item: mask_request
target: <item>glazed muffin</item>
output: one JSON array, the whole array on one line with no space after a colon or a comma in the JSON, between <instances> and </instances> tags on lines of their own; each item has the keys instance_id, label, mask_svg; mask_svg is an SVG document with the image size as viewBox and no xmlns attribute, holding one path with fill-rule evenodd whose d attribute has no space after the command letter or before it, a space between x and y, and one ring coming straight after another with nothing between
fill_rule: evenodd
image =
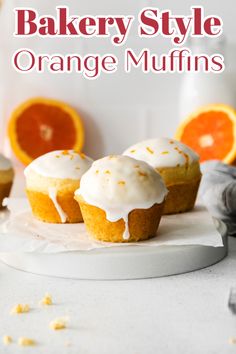
<instances>
[{"instance_id":1,"label":"glazed muffin","mask_svg":"<svg viewBox=\"0 0 236 354\"><path fill-rule=\"evenodd\" d=\"M34 216L42 221L52 223L75 223L83 221L80 209L78 204L74 199L74 191L79 188L82 175L88 170L92 163L93 160L83 154L70 150L65 150L63 151L53 151L41 156L35 160L25 169L26 185L26 192Z\"/></svg>"},{"instance_id":2,"label":"glazed muffin","mask_svg":"<svg viewBox=\"0 0 236 354\"><path fill-rule=\"evenodd\" d=\"M86 227L91 236L98 240L109 242L131 242L145 240L155 236L163 211L167 190L161 177L152 167L145 163L126 156L109 156L94 162L90 169L85 173L81 179L80 188L75 193L75 198L79 203Z\"/></svg>"},{"instance_id":3,"label":"glazed muffin","mask_svg":"<svg viewBox=\"0 0 236 354\"><path fill-rule=\"evenodd\" d=\"M191 149L187 146L173 139L163 138L159 138L157 139L151 139L144 141L132 146L124 152L124 155L132 157L146 162L160 173L169 191L166 201L164 210L164 214L171 214L185 212L192 209L194 206L201 178L201 175L199 161L199 156Z\"/></svg>"},{"instance_id":4,"label":"glazed muffin","mask_svg":"<svg viewBox=\"0 0 236 354\"><path fill-rule=\"evenodd\" d=\"M14 172L11 161L5 157L1 154L0 155L0 209L4 208L3 207L2 203L4 198L9 196L12 187L14 176Z\"/></svg>"}]
</instances>

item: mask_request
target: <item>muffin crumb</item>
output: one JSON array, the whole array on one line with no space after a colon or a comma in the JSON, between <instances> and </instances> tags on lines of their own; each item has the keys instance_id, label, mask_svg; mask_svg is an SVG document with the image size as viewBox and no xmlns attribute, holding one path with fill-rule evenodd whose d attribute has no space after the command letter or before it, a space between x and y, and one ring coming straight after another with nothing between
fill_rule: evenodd
<instances>
[{"instance_id":1,"label":"muffin crumb","mask_svg":"<svg viewBox=\"0 0 236 354\"><path fill-rule=\"evenodd\" d=\"M54 330L61 330L66 328L67 324L67 322L65 318L60 318L56 319L50 322L49 327Z\"/></svg>"},{"instance_id":2,"label":"muffin crumb","mask_svg":"<svg viewBox=\"0 0 236 354\"><path fill-rule=\"evenodd\" d=\"M42 300L40 302L41 305L45 305L49 306L47 305L52 305L53 301L52 303L52 298L50 294L46 293Z\"/></svg>"},{"instance_id":3,"label":"muffin crumb","mask_svg":"<svg viewBox=\"0 0 236 354\"><path fill-rule=\"evenodd\" d=\"M72 345L71 342L67 341L66 340L65 345L66 347L70 347Z\"/></svg>"},{"instance_id":4,"label":"muffin crumb","mask_svg":"<svg viewBox=\"0 0 236 354\"><path fill-rule=\"evenodd\" d=\"M229 340L229 344L236 344L236 337L230 337Z\"/></svg>"},{"instance_id":5,"label":"muffin crumb","mask_svg":"<svg viewBox=\"0 0 236 354\"><path fill-rule=\"evenodd\" d=\"M3 339L3 344L6 345L8 345L12 343L12 337L7 335L3 336L3 337L2 341Z\"/></svg>"},{"instance_id":6,"label":"muffin crumb","mask_svg":"<svg viewBox=\"0 0 236 354\"><path fill-rule=\"evenodd\" d=\"M20 337L18 340L18 345L23 346L34 346L36 343L33 339L25 337Z\"/></svg>"},{"instance_id":7,"label":"muffin crumb","mask_svg":"<svg viewBox=\"0 0 236 354\"><path fill-rule=\"evenodd\" d=\"M29 312L30 308L28 304L18 304L14 306L11 310L11 314L20 314Z\"/></svg>"}]
</instances>

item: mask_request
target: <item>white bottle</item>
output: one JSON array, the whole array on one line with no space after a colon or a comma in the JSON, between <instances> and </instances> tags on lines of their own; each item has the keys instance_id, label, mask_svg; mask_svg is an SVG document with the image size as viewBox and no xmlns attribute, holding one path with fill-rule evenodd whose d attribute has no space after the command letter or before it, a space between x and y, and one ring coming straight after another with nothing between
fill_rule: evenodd
<instances>
[{"instance_id":1,"label":"white bottle","mask_svg":"<svg viewBox=\"0 0 236 354\"><path fill-rule=\"evenodd\" d=\"M197 73L188 73L184 74L181 84L179 99L179 117L180 121L184 120L190 114L200 107L209 104L215 104L219 103L228 104L232 106L236 106L234 95L230 83L229 74L226 69L223 73L205 73L201 72ZM214 40L206 38L208 39L194 39L190 45L190 48L194 54L206 53L206 54L210 55L214 53L219 53L224 55L224 41L217 39Z\"/></svg>"}]
</instances>

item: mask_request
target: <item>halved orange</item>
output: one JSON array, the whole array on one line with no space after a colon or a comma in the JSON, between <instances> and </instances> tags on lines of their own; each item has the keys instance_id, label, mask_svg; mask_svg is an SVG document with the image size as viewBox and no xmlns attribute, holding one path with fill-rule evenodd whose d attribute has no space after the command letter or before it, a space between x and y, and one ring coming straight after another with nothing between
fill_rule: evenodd
<instances>
[{"instance_id":1,"label":"halved orange","mask_svg":"<svg viewBox=\"0 0 236 354\"><path fill-rule=\"evenodd\" d=\"M230 106L222 104L215 104L202 107L192 114L184 121L180 125L177 130L175 137L179 140L193 149L200 155L200 160L201 162L212 159L222 160L225 163L232 164L236 157L236 111Z\"/></svg>"},{"instance_id":2,"label":"halved orange","mask_svg":"<svg viewBox=\"0 0 236 354\"><path fill-rule=\"evenodd\" d=\"M27 165L34 159L48 152L55 150L73 149L80 152L84 142L84 131L81 119L79 115L74 109L64 102L45 98L38 97L30 99L23 103L14 110L10 118L8 128L8 133L12 149L20 161Z\"/></svg>"}]
</instances>

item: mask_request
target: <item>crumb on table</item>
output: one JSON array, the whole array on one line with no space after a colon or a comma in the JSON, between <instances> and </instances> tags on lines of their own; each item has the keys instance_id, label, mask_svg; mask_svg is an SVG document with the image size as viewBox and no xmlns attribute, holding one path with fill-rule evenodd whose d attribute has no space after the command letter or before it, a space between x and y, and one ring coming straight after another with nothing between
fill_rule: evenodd
<instances>
[{"instance_id":1,"label":"crumb on table","mask_svg":"<svg viewBox=\"0 0 236 354\"><path fill-rule=\"evenodd\" d=\"M67 320L64 318L60 318L56 319L50 322L49 327L54 330L61 330L66 328L67 324Z\"/></svg>"},{"instance_id":2,"label":"crumb on table","mask_svg":"<svg viewBox=\"0 0 236 354\"><path fill-rule=\"evenodd\" d=\"M41 305L52 305L53 301L52 303L52 298L50 294L46 293L42 300L40 302Z\"/></svg>"},{"instance_id":3,"label":"crumb on table","mask_svg":"<svg viewBox=\"0 0 236 354\"><path fill-rule=\"evenodd\" d=\"M236 337L230 337L229 340L229 344L236 344Z\"/></svg>"},{"instance_id":4,"label":"crumb on table","mask_svg":"<svg viewBox=\"0 0 236 354\"><path fill-rule=\"evenodd\" d=\"M34 346L36 343L33 339L25 337L20 337L18 340L18 344L21 346Z\"/></svg>"},{"instance_id":5,"label":"crumb on table","mask_svg":"<svg viewBox=\"0 0 236 354\"><path fill-rule=\"evenodd\" d=\"M18 304L14 306L11 310L11 314L20 314L29 312L30 308L31 307L27 304Z\"/></svg>"},{"instance_id":6,"label":"crumb on table","mask_svg":"<svg viewBox=\"0 0 236 354\"><path fill-rule=\"evenodd\" d=\"M7 335L3 336L3 339L2 340L4 345L8 345L12 343L12 337Z\"/></svg>"}]
</instances>

